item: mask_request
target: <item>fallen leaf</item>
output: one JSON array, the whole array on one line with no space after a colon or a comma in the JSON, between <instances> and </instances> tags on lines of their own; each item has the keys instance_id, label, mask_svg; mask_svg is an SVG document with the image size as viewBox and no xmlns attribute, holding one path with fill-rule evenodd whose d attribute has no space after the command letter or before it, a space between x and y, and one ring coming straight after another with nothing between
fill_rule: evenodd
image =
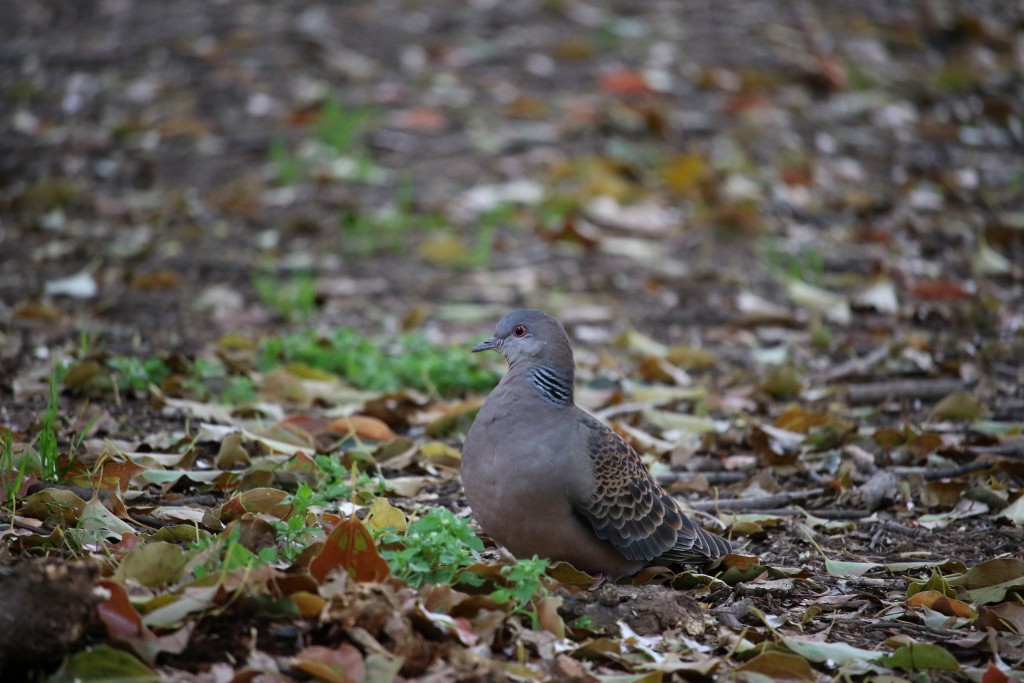
<instances>
[{"instance_id":1,"label":"fallen leaf","mask_svg":"<svg viewBox=\"0 0 1024 683\"><path fill-rule=\"evenodd\" d=\"M366 668L362 654L358 649L347 643L343 643L336 648L331 648L320 646L310 646L299 652L290 662L293 667L328 683L363 683L366 679Z\"/></svg>"},{"instance_id":2,"label":"fallen leaf","mask_svg":"<svg viewBox=\"0 0 1024 683\"><path fill-rule=\"evenodd\" d=\"M767 651L760 654L738 667L737 671L746 674L755 674L771 681L806 681L810 683L814 683L817 679L807 660L797 655L784 653L779 651Z\"/></svg>"},{"instance_id":3,"label":"fallen leaf","mask_svg":"<svg viewBox=\"0 0 1024 683\"><path fill-rule=\"evenodd\" d=\"M945 649L935 644L914 642L899 648L890 655L882 657L877 660L882 665L910 672L917 671L931 671L935 670L960 671L960 666L955 656Z\"/></svg>"},{"instance_id":4,"label":"fallen leaf","mask_svg":"<svg viewBox=\"0 0 1024 683\"><path fill-rule=\"evenodd\" d=\"M974 610L968 605L962 601L948 597L939 591L928 590L919 592L907 599L908 606L925 606L944 615L963 618L969 618L974 616Z\"/></svg>"},{"instance_id":5,"label":"fallen leaf","mask_svg":"<svg viewBox=\"0 0 1024 683\"><path fill-rule=\"evenodd\" d=\"M338 569L343 569L358 582L382 581L389 576L390 571L386 562L379 554L372 537L360 521L354 518L346 518L336 525L329 534L320 553L311 562L309 568L310 573L318 582L323 583L331 572Z\"/></svg>"}]
</instances>

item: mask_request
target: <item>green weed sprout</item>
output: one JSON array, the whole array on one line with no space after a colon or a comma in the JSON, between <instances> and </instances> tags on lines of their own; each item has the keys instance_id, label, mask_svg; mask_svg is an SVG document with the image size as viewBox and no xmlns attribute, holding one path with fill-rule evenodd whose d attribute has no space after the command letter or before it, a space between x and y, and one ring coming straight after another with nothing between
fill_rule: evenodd
<instances>
[{"instance_id":1,"label":"green weed sprout","mask_svg":"<svg viewBox=\"0 0 1024 683\"><path fill-rule=\"evenodd\" d=\"M479 559L479 554L483 549L483 544L466 521L455 516L451 511L444 508L433 508L427 514L410 524L405 535L386 533L383 538L384 543L402 545L400 549L385 548L380 552L389 565L393 574L415 587L425 584L479 583L479 577L463 570Z\"/></svg>"}]
</instances>

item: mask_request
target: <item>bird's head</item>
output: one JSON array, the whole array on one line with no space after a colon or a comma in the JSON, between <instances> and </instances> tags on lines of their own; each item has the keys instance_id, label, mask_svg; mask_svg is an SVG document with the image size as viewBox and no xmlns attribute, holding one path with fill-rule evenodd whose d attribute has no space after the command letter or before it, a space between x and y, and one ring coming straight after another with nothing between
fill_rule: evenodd
<instances>
[{"instance_id":1,"label":"bird's head","mask_svg":"<svg viewBox=\"0 0 1024 683\"><path fill-rule=\"evenodd\" d=\"M541 311L530 309L519 309L506 314L497 324L493 336L473 347L472 351L497 350L503 355L511 367L521 364L528 365L544 365L559 371L574 370L573 356L566 332L556 319Z\"/></svg>"}]
</instances>

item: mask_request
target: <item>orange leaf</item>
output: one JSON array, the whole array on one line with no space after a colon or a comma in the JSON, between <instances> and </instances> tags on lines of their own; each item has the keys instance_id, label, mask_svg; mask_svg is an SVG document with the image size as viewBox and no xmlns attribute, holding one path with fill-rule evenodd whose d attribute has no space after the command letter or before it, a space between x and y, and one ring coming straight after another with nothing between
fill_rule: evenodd
<instances>
[{"instance_id":1,"label":"orange leaf","mask_svg":"<svg viewBox=\"0 0 1024 683\"><path fill-rule=\"evenodd\" d=\"M303 617L311 618L319 616L327 602L324 598L305 591L299 591L288 596L296 606Z\"/></svg>"},{"instance_id":2,"label":"orange leaf","mask_svg":"<svg viewBox=\"0 0 1024 683\"><path fill-rule=\"evenodd\" d=\"M971 607L962 601L950 598L939 591L928 590L919 592L907 599L907 605L912 606L924 606L945 615L966 618L970 618L973 614Z\"/></svg>"},{"instance_id":3,"label":"orange leaf","mask_svg":"<svg viewBox=\"0 0 1024 683\"><path fill-rule=\"evenodd\" d=\"M618 70L604 73L600 77L600 88L606 92L618 95L643 95L652 94L653 92L643 75L635 71L627 70Z\"/></svg>"},{"instance_id":4,"label":"orange leaf","mask_svg":"<svg viewBox=\"0 0 1024 683\"><path fill-rule=\"evenodd\" d=\"M397 437L388 425L378 418L362 415L353 415L338 418L330 422L324 427L324 431L345 435L353 434L360 439L372 441L391 441Z\"/></svg>"},{"instance_id":5,"label":"orange leaf","mask_svg":"<svg viewBox=\"0 0 1024 683\"><path fill-rule=\"evenodd\" d=\"M1010 679L1007 674L1002 671L994 662L990 662L988 667L983 674L981 679L981 683L1010 683Z\"/></svg>"},{"instance_id":6,"label":"orange leaf","mask_svg":"<svg viewBox=\"0 0 1024 683\"><path fill-rule=\"evenodd\" d=\"M390 570L385 560L380 556L370 533L360 521L354 518L348 518L341 521L329 534L320 553L310 562L309 570L311 575L322 583L334 569L343 568L357 581L370 582L382 581L389 576Z\"/></svg>"}]
</instances>

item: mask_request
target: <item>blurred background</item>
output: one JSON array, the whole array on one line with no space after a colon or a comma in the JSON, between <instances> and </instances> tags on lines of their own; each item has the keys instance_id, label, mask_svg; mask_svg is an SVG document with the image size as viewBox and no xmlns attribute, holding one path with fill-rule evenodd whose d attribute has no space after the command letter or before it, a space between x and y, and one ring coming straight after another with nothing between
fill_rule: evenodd
<instances>
[{"instance_id":1,"label":"blurred background","mask_svg":"<svg viewBox=\"0 0 1024 683\"><path fill-rule=\"evenodd\" d=\"M1020 381L1024 236L1024 11L1020 2L642 1L619 5L568 0L308 2L86 0L3 3L0 31L0 274L0 350L9 370L34 354L99 336L110 353L196 352L228 334L348 326L378 335L416 328L433 340L464 342L484 336L504 310L528 304L560 315L583 347L617 341L640 348L648 339L717 349L718 358L749 369L784 361L819 370L893 341L892 371Z\"/></svg>"}]
</instances>

